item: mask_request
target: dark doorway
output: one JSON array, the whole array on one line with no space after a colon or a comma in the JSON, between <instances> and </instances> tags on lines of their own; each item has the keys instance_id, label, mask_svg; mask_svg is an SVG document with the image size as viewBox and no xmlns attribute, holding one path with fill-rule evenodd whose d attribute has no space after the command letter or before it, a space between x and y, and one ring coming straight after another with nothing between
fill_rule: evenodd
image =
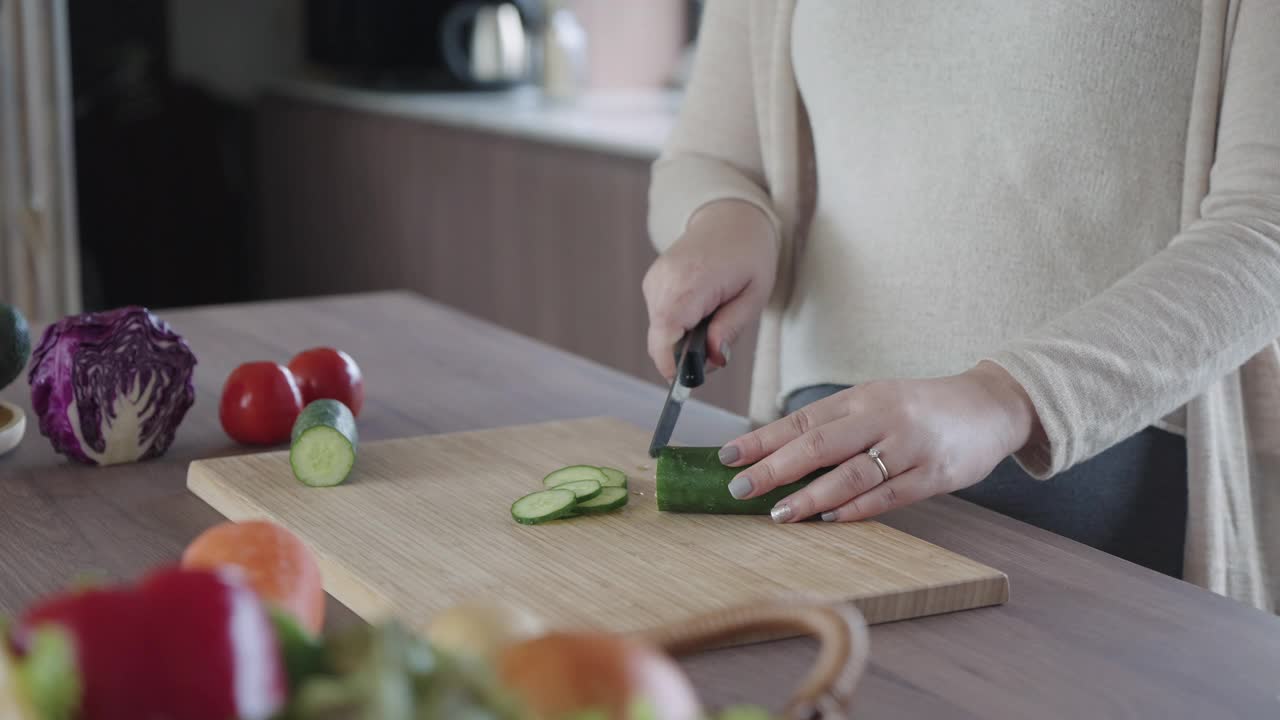
<instances>
[{"instance_id":1,"label":"dark doorway","mask_svg":"<svg viewBox=\"0 0 1280 720\"><path fill-rule=\"evenodd\" d=\"M86 310L136 303L157 308L245 300L255 285L245 263L252 230L252 109L214 96L202 88L175 79L171 73L167 9L165 0L72 0L68 3L75 124L76 185Z\"/></svg>"}]
</instances>

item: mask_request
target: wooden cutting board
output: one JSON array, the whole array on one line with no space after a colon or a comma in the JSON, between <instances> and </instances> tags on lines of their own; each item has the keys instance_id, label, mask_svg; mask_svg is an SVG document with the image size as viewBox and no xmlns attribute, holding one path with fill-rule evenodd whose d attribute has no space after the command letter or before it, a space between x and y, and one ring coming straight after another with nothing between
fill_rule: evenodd
<instances>
[{"instance_id":1,"label":"wooden cutting board","mask_svg":"<svg viewBox=\"0 0 1280 720\"><path fill-rule=\"evenodd\" d=\"M559 627L590 626L617 631L635 630L719 608L799 594L829 601L853 601L872 624L1002 603L1008 596L1007 577L1001 572L875 522L836 524L813 522L776 526L767 517L670 514L656 511L652 461L647 455L648 434L619 420L596 418L471 432L365 443L349 481L335 488L308 488L292 478L286 451L196 461L190 464L187 487L231 520L267 518L295 531L317 552L327 591L369 622L392 614L419 626L440 609L463 601L503 599L521 603ZM515 524L508 511L515 498L541 488L540 478L555 468L576 463L615 466L630 475L629 506L616 513L532 526Z\"/></svg>"}]
</instances>

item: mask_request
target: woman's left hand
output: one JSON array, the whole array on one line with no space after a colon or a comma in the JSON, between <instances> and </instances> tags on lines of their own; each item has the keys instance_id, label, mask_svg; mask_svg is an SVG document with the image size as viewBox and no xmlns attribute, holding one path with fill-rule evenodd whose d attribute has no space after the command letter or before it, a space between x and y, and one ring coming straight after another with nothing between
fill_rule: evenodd
<instances>
[{"instance_id":1,"label":"woman's left hand","mask_svg":"<svg viewBox=\"0 0 1280 720\"><path fill-rule=\"evenodd\" d=\"M778 503L771 515L776 522L796 522L820 514L825 521L860 520L937 495L968 487L985 478L1001 460L1023 447L1039 430L1034 408L1024 389L1000 366L985 361L963 374L943 378L870 382L837 393L724 445L720 460L730 466L752 465L729 484L730 492L739 500L759 496L826 466L833 469ZM887 481L876 461L866 453L875 447L888 473Z\"/></svg>"}]
</instances>

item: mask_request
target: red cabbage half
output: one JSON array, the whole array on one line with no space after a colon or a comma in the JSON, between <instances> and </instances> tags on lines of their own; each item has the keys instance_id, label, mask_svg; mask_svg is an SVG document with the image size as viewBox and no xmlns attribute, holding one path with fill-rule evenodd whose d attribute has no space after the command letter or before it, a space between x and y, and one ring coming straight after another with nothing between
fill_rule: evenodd
<instances>
[{"instance_id":1,"label":"red cabbage half","mask_svg":"<svg viewBox=\"0 0 1280 720\"><path fill-rule=\"evenodd\" d=\"M109 311L70 316L48 327L34 352L28 377L32 394L32 406L39 419L39 432L49 438L56 451L82 463L103 465L142 460L162 455L173 441L177 427L194 401L193 370L197 360L184 340L165 323L145 308L133 306Z\"/></svg>"}]
</instances>

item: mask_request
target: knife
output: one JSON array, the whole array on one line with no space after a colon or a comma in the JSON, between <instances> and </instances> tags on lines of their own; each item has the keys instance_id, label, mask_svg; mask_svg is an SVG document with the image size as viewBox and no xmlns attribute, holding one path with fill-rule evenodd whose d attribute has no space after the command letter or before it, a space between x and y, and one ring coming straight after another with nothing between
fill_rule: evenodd
<instances>
[{"instance_id":1,"label":"knife","mask_svg":"<svg viewBox=\"0 0 1280 720\"><path fill-rule=\"evenodd\" d=\"M696 327L686 333L675 348L676 371L665 403L660 414L649 448L649 457L657 457L659 451L669 443L684 403L688 398L692 389L701 386L705 379L705 373L707 334L711 316L707 316Z\"/></svg>"}]
</instances>

